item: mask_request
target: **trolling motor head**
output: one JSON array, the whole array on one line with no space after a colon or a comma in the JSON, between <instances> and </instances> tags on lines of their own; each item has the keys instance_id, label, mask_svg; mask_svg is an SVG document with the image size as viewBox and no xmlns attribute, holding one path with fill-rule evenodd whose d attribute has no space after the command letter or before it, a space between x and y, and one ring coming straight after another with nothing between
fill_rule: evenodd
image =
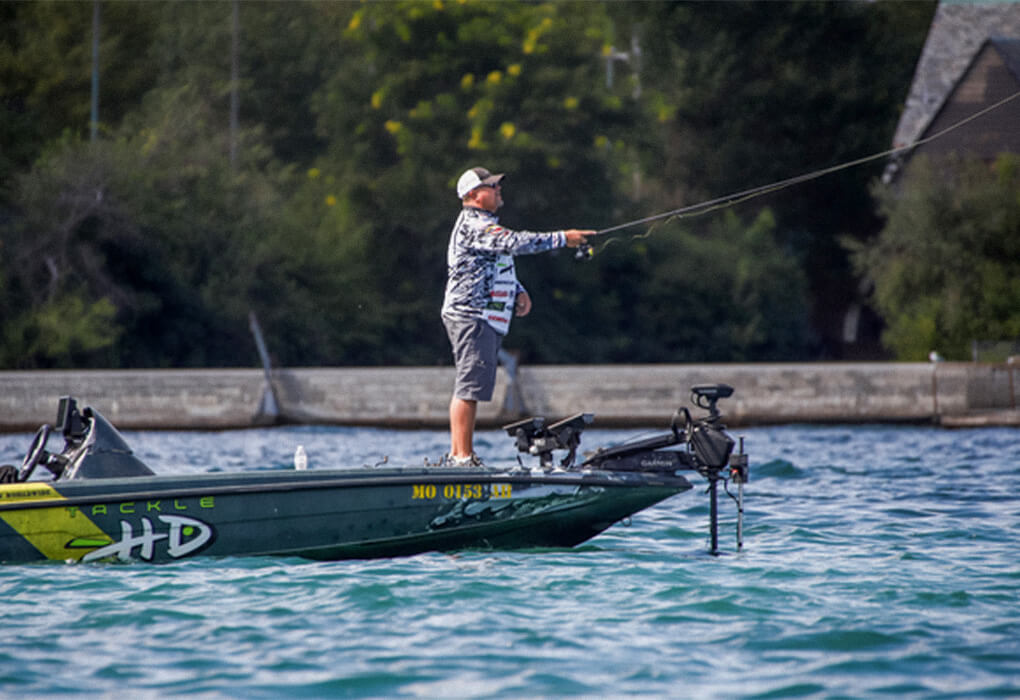
<instances>
[{"instance_id":1,"label":"trolling motor head","mask_svg":"<svg viewBox=\"0 0 1020 700\"><path fill-rule=\"evenodd\" d=\"M709 411L709 415L688 426L688 438L699 463L699 471L708 476L712 473L718 475L719 471L728 465L735 441L725 432L725 427L720 421L721 415L717 406L718 400L733 395L733 388L725 384L700 384L692 387L692 402L699 407Z\"/></svg>"},{"instance_id":2,"label":"trolling motor head","mask_svg":"<svg viewBox=\"0 0 1020 700\"><path fill-rule=\"evenodd\" d=\"M692 402L699 407L709 411L709 415L707 419L714 422L721 418L717 406L718 399L730 397L733 393L733 387L726 384L700 384L692 387Z\"/></svg>"}]
</instances>

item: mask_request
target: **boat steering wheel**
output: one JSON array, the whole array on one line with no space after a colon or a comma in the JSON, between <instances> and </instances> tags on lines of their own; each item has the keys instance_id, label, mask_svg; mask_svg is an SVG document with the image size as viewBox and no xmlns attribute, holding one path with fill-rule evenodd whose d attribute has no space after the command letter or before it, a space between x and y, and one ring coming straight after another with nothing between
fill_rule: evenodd
<instances>
[{"instance_id":1,"label":"boat steering wheel","mask_svg":"<svg viewBox=\"0 0 1020 700\"><path fill-rule=\"evenodd\" d=\"M18 482L26 481L31 475L38 464L43 460L44 456L49 456L45 448L52 429L49 424L43 424L38 430L23 461L18 474Z\"/></svg>"}]
</instances>

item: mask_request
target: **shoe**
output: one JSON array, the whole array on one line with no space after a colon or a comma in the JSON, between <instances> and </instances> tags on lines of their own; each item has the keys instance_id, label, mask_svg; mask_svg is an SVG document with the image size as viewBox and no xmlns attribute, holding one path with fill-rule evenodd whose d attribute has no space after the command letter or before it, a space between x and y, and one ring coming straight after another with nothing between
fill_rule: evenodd
<instances>
[{"instance_id":1,"label":"shoe","mask_svg":"<svg viewBox=\"0 0 1020 700\"><path fill-rule=\"evenodd\" d=\"M460 457L455 457L447 453L440 462L441 465L461 468L470 467L483 467L484 463L473 451L470 456Z\"/></svg>"}]
</instances>

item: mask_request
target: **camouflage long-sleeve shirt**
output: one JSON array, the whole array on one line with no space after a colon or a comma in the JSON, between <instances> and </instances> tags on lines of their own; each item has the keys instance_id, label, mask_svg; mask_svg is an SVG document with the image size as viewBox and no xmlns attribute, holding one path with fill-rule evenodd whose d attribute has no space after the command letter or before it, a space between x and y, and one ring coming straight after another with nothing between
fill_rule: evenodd
<instances>
[{"instance_id":1,"label":"camouflage long-sleeve shirt","mask_svg":"<svg viewBox=\"0 0 1020 700\"><path fill-rule=\"evenodd\" d=\"M523 289L516 279L513 256L538 253L566 246L566 235L561 231L543 233L511 230L499 225L497 216L487 211L472 207L465 207L454 225L448 247L448 278L442 312L444 316L465 316L485 319L499 334L506 334L513 314L517 294Z\"/></svg>"}]
</instances>

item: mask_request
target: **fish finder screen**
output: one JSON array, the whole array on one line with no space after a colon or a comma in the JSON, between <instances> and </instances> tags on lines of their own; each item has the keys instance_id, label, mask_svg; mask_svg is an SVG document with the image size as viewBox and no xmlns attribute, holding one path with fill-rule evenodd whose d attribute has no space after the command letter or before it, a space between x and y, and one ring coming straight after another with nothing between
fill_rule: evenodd
<instances>
[{"instance_id":1,"label":"fish finder screen","mask_svg":"<svg viewBox=\"0 0 1020 700\"><path fill-rule=\"evenodd\" d=\"M68 414L72 404L70 397L61 397L59 401L57 415L55 423L55 430L59 432L63 432L65 426L69 425L69 420L70 416Z\"/></svg>"},{"instance_id":2,"label":"fish finder screen","mask_svg":"<svg viewBox=\"0 0 1020 700\"><path fill-rule=\"evenodd\" d=\"M77 409L77 401L72 397L66 396L59 399L58 410L54 430L62 434L67 438L80 438L84 433L84 425Z\"/></svg>"}]
</instances>

